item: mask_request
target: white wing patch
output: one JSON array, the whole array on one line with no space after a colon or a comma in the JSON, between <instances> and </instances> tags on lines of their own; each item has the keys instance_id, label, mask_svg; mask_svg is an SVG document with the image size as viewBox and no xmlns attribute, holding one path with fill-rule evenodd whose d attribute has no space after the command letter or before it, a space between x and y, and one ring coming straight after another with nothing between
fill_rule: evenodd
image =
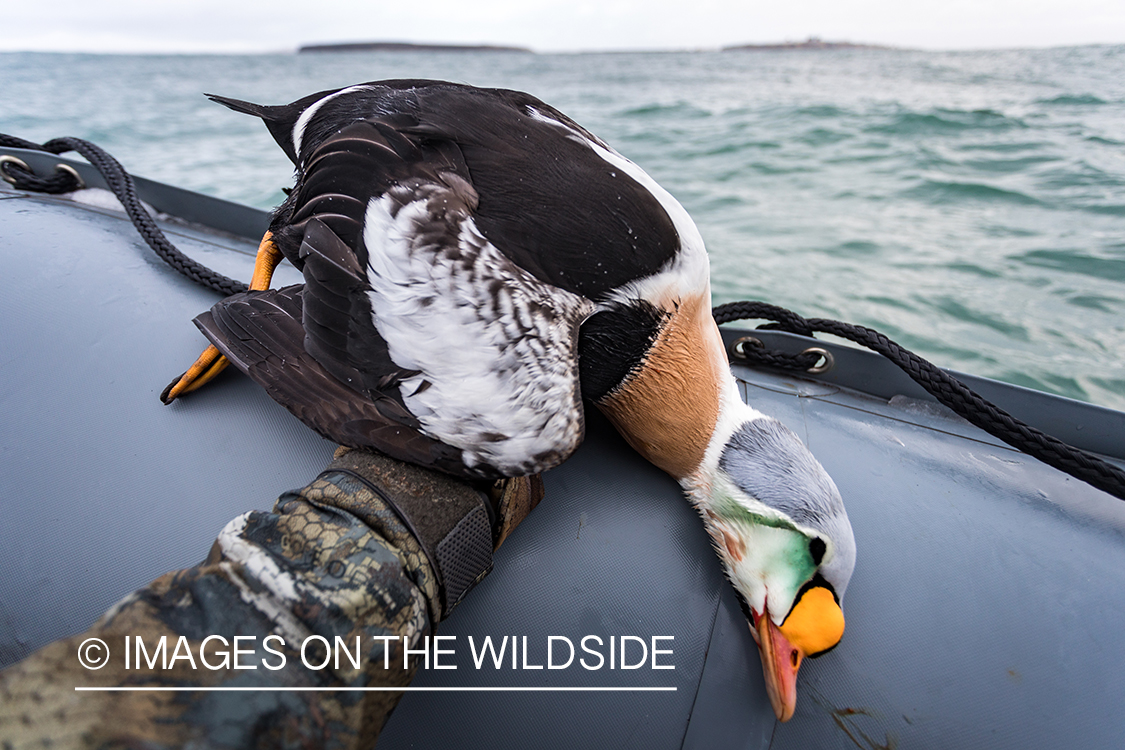
<instances>
[{"instance_id":1,"label":"white wing patch","mask_svg":"<svg viewBox=\"0 0 1125 750\"><path fill-rule=\"evenodd\" d=\"M446 209L444 187L426 185L412 189L401 187L371 201L366 212L363 238L369 254L368 273L374 324L387 343L391 359L402 368L421 371L419 375L405 379L400 386L405 405L417 417L428 435L462 450L465 466L490 465L511 476L539 472L564 460L581 442L583 425L576 350L578 328L593 309L586 299L540 282L513 264L482 236L469 214Z\"/></svg>"}]
</instances>

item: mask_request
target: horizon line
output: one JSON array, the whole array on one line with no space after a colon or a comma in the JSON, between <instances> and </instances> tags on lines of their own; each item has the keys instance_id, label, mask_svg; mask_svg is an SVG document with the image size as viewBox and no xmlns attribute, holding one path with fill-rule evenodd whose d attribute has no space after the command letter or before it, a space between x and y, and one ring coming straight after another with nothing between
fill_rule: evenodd
<instances>
[{"instance_id":1,"label":"horizon line","mask_svg":"<svg viewBox=\"0 0 1125 750\"><path fill-rule=\"evenodd\" d=\"M761 52L777 52L798 51L816 52L839 51L807 44L810 39L800 41L760 42L742 42L729 44L674 47L629 47L537 49L530 47L507 49L487 49L499 47L517 47L512 44L489 43L376 41L372 42L310 42L270 49L244 47L197 49L124 49L0 48L0 54L68 54L138 56L228 56L334 54L331 50L319 50L302 53L301 48L373 44L411 44L415 49L372 51L382 54L399 54L406 55L431 52L430 47L445 48L450 55L480 50L490 54L573 55L623 54L672 54L750 51ZM1125 46L1125 42L1092 42L1027 45L944 47L899 46L887 43L836 41L821 39L820 43L826 45L851 45L842 47L858 51L943 53L948 52L989 52ZM340 49L336 54L366 54L362 51Z\"/></svg>"}]
</instances>

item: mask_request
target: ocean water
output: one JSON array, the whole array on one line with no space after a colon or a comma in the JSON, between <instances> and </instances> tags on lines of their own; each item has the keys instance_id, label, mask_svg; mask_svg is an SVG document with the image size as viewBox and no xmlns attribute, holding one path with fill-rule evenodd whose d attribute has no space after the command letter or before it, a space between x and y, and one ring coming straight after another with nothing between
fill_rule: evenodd
<instances>
[{"instance_id":1,"label":"ocean water","mask_svg":"<svg viewBox=\"0 0 1125 750\"><path fill-rule=\"evenodd\" d=\"M383 78L435 78L525 90L565 111L643 167L680 200L697 222L711 254L714 300L759 299L788 307L807 317L832 317L873 327L941 365L1125 410L1125 45L1042 50L966 52L866 50L553 55L478 53L390 53L224 56L120 56L0 53L0 131L38 141L65 135L87 138L108 149L133 173L268 209L280 201L293 169L259 122L206 101L203 92L279 104L319 90Z\"/></svg>"}]
</instances>

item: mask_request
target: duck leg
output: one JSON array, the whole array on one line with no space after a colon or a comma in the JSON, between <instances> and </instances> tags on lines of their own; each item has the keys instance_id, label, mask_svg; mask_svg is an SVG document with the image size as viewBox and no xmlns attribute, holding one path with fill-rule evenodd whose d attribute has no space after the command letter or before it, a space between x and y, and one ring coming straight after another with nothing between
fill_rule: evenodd
<instances>
[{"instance_id":1,"label":"duck leg","mask_svg":"<svg viewBox=\"0 0 1125 750\"><path fill-rule=\"evenodd\" d=\"M274 241L272 232L267 230L263 236L259 246L256 258L254 271L249 286L249 291L260 291L269 289L275 269L284 257Z\"/></svg>"},{"instance_id":2,"label":"duck leg","mask_svg":"<svg viewBox=\"0 0 1125 750\"><path fill-rule=\"evenodd\" d=\"M161 400L166 406L182 395L196 390L212 380L227 367L228 361L213 344L203 352L186 372L171 382L160 395ZM273 272L284 257L273 240L272 233L267 230L262 239L257 252L254 271L249 287L249 291L262 291L270 288Z\"/></svg>"}]
</instances>

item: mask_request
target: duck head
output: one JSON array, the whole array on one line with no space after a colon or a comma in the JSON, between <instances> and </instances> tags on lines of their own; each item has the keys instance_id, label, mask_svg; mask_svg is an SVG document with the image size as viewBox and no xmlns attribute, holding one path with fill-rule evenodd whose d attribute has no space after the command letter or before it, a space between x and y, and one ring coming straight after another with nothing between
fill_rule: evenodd
<instances>
[{"instance_id":1,"label":"duck head","mask_svg":"<svg viewBox=\"0 0 1125 750\"><path fill-rule=\"evenodd\" d=\"M767 691L778 720L787 721L796 709L796 674L805 658L818 656L834 648L842 638L845 624L841 603L854 566L855 546L851 527L835 484L794 433L773 418L757 415L737 424L721 443L714 464L707 465L687 484L727 575L740 599L760 653Z\"/></svg>"}]
</instances>

